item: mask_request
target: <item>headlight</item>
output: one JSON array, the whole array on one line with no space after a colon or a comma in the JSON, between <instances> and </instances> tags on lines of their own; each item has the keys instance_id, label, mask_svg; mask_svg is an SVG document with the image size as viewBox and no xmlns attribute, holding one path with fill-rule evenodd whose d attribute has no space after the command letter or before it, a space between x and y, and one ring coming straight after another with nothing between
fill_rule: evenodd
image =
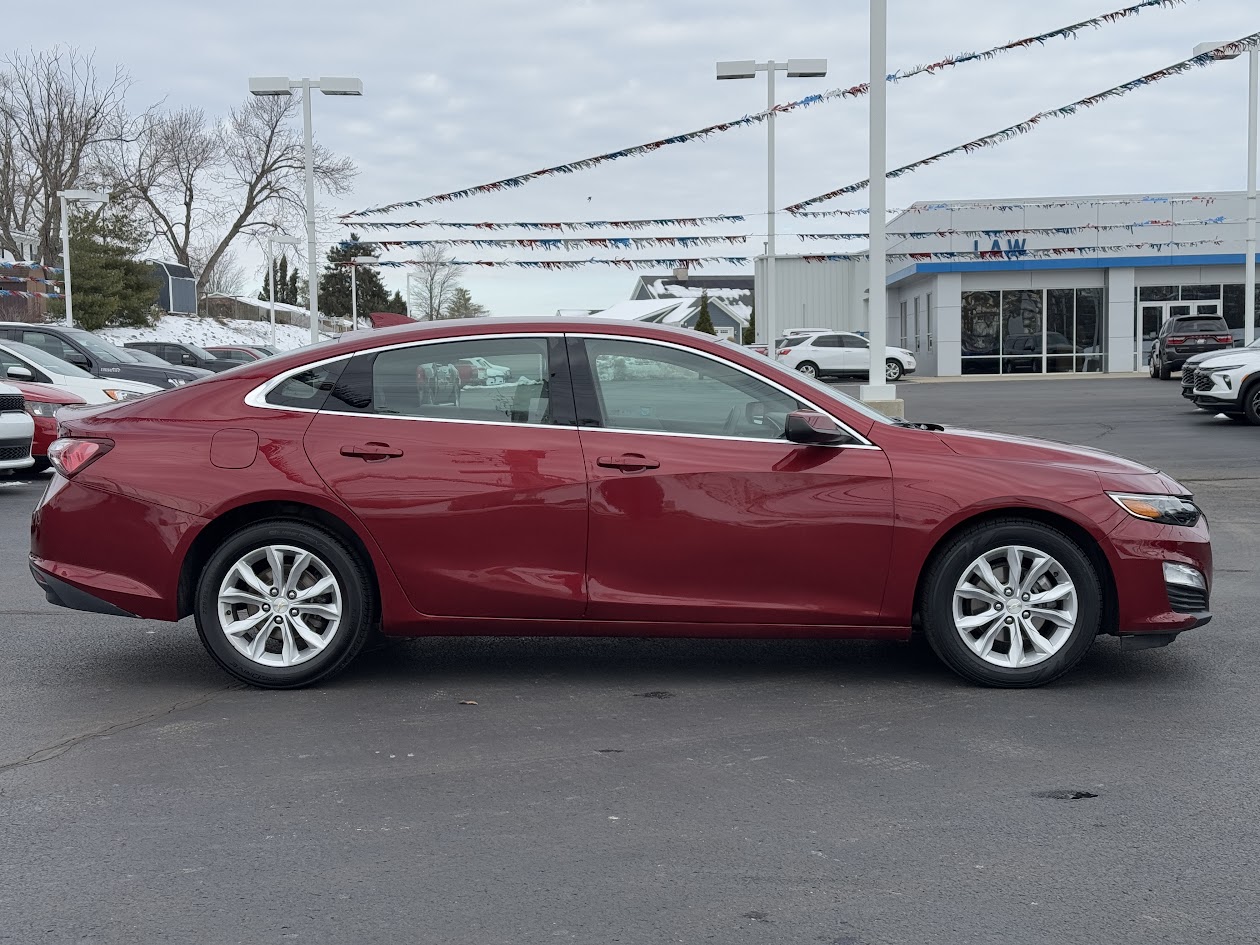
<instances>
[{"instance_id":1,"label":"headlight","mask_svg":"<svg viewBox=\"0 0 1260 945\"><path fill-rule=\"evenodd\" d=\"M57 409L62 405L49 403L26 401L26 410L31 416L36 417L50 418L55 416Z\"/></svg>"},{"instance_id":2,"label":"headlight","mask_svg":"<svg viewBox=\"0 0 1260 945\"><path fill-rule=\"evenodd\" d=\"M1109 496L1130 514L1139 519L1164 524L1184 526L1194 526L1202 515L1201 510L1186 496L1134 494L1108 492Z\"/></svg>"},{"instance_id":3,"label":"headlight","mask_svg":"<svg viewBox=\"0 0 1260 945\"><path fill-rule=\"evenodd\" d=\"M118 401L137 398L144 396L142 393L128 390L109 389L102 391L113 400Z\"/></svg>"}]
</instances>

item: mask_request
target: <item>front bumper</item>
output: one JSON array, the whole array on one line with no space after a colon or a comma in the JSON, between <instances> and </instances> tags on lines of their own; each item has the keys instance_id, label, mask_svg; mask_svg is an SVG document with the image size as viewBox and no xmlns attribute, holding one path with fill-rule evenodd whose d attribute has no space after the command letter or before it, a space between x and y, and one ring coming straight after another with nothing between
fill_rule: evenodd
<instances>
[{"instance_id":1,"label":"front bumper","mask_svg":"<svg viewBox=\"0 0 1260 945\"><path fill-rule=\"evenodd\" d=\"M1118 609L1114 631L1121 636L1174 635L1205 625L1211 618L1210 597L1212 581L1212 555L1207 523L1203 518L1193 527L1162 525L1126 516L1109 535L1110 560L1115 579ZM1165 577L1164 562L1187 566L1202 574L1205 586L1198 596L1188 596L1183 587L1168 584ZM1129 646L1159 646L1172 641L1170 636L1164 643L1125 644Z\"/></svg>"}]
</instances>

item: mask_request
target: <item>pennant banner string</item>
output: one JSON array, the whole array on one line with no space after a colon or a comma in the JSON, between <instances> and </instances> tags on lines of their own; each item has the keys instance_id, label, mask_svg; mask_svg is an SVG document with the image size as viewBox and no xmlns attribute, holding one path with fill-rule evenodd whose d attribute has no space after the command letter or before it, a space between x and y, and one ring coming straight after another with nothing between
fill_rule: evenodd
<instances>
[{"instance_id":1,"label":"pennant banner string","mask_svg":"<svg viewBox=\"0 0 1260 945\"><path fill-rule=\"evenodd\" d=\"M437 220L392 222L359 220L341 220L343 224L364 230L371 230L440 227L463 230L467 229L478 230L522 229L540 231L568 231L575 232L599 228L620 229L639 229L651 227L675 226L692 227L722 223L745 222L746 216L740 213L714 216L666 218L637 220L539 222L450 222Z\"/></svg>"},{"instance_id":2,"label":"pennant banner string","mask_svg":"<svg viewBox=\"0 0 1260 945\"><path fill-rule=\"evenodd\" d=\"M51 293L32 291L27 291L0 289L0 297L44 298L47 299L58 299L65 298L61 293Z\"/></svg>"},{"instance_id":3,"label":"pennant banner string","mask_svg":"<svg viewBox=\"0 0 1260 945\"><path fill-rule=\"evenodd\" d=\"M46 272L57 274L61 274L63 270L55 267L45 266L33 263L5 261L0 261L0 269L15 269L19 268L31 270L40 270Z\"/></svg>"},{"instance_id":4,"label":"pennant banner string","mask_svg":"<svg viewBox=\"0 0 1260 945\"><path fill-rule=\"evenodd\" d=\"M1131 92L1198 67L1208 66L1219 60L1214 57L1221 53L1239 53L1260 47L1260 31L1149 74L1052 110L1040 112L1024 121L888 172L886 176L890 179L895 179L955 155L998 145L1030 131L1046 119L1073 116L1080 108L1087 108L1109 99L1125 96ZM806 207L865 189L870 185L868 179L799 202L784 208L788 213L797 213Z\"/></svg>"},{"instance_id":5,"label":"pennant banner string","mask_svg":"<svg viewBox=\"0 0 1260 945\"><path fill-rule=\"evenodd\" d=\"M1076 255L1095 255L1130 250L1147 250L1157 252L1207 245L1223 245L1222 240L1194 240L1074 247L1054 247L1039 249L1023 249L905 253L887 253L888 260L928 261L939 260L1045 259ZM445 265L488 268L511 267L555 271L591 266L600 266L625 269L700 269L710 265L727 265L746 266L753 261L750 257L697 257L699 258L613 259L522 260L451 260ZM851 254L814 254L798 257L807 262L848 261L867 260L868 253ZM404 268L410 266L431 264L421 260L381 260L378 265L390 268Z\"/></svg>"},{"instance_id":6,"label":"pennant banner string","mask_svg":"<svg viewBox=\"0 0 1260 945\"><path fill-rule=\"evenodd\" d=\"M342 220L385 213L402 208L415 207L463 199L479 194L514 188L543 177L589 169L625 157L651 153L666 147L708 137L713 134L764 122L772 114L784 114L828 101L860 97L869 93L869 82L851 87L832 89L736 119L711 125L692 131L504 179L460 190L409 201L402 201L344 214ZM1086 29L1103 27L1152 8L1166 9L1182 4L1185 0L1143 0L1123 8L1076 23L978 52L963 53L889 74L886 81L894 82L924 74L931 74L967 63L991 60L1004 53L1046 44L1050 40L1058 38L1067 39Z\"/></svg>"}]
</instances>

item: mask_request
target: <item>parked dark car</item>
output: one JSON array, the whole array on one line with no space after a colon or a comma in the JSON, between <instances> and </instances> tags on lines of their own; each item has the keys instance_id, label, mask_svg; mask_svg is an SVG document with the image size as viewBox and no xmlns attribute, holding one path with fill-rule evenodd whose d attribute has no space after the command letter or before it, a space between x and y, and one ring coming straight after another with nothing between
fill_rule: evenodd
<instances>
[{"instance_id":1,"label":"parked dark car","mask_svg":"<svg viewBox=\"0 0 1260 945\"><path fill-rule=\"evenodd\" d=\"M164 341L156 342L143 341L125 343L124 348L148 352L173 365L203 369L216 373L230 369L241 362L221 359L203 348L189 343Z\"/></svg>"},{"instance_id":2,"label":"parked dark car","mask_svg":"<svg viewBox=\"0 0 1260 945\"><path fill-rule=\"evenodd\" d=\"M1170 318L1163 326L1152 350L1149 366L1151 377L1166 380L1170 378L1172 372L1180 370L1189 358L1198 354L1226 349L1234 345L1233 335L1224 318L1216 316L1191 315Z\"/></svg>"},{"instance_id":3,"label":"parked dark car","mask_svg":"<svg viewBox=\"0 0 1260 945\"><path fill-rule=\"evenodd\" d=\"M272 356L276 353L265 347L254 345L222 345L220 346L211 346L204 349L218 359L228 361L234 364L248 363Z\"/></svg>"},{"instance_id":4,"label":"parked dark car","mask_svg":"<svg viewBox=\"0 0 1260 945\"><path fill-rule=\"evenodd\" d=\"M59 325L0 322L0 339L20 342L40 349L51 355L76 366L99 378L118 378L146 383L161 387L179 387L212 372L193 367L168 365L160 366L142 363L126 351L85 330Z\"/></svg>"},{"instance_id":5,"label":"parked dark car","mask_svg":"<svg viewBox=\"0 0 1260 945\"><path fill-rule=\"evenodd\" d=\"M100 409L62 407L49 457L57 472L33 516L30 565L35 579L54 604L105 614L171 621L194 615L204 646L226 671L255 686L291 688L324 680L348 665L377 627L385 634L595 635L908 640L916 628L948 666L973 681L1012 688L1042 684L1068 671L1102 633L1120 635L1126 649L1160 646L1210 619L1211 553L1207 523L1185 487L1154 469L1083 447L890 419L824 383L697 331L603 320L486 318L446 320L367 332L245 365L194 390L173 390ZM510 382L464 370L483 361L512 371Z\"/></svg>"}]
</instances>

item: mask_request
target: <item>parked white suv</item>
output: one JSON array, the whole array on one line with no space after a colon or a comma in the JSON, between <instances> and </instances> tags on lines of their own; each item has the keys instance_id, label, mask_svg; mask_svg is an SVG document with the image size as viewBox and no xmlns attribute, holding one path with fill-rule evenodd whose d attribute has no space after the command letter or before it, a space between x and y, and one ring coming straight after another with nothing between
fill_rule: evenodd
<instances>
[{"instance_id":1,"label":"parked white suv","mask_svg":"<svg viewBox=\"0 0 1260 945\"><path fill-rule=\"evenodd\" d=\"M849 332L825 332L814 334L784 338L778 351L780 363L811 377L844 376L866 376L870 371L869 340L863 336ZM895 381L917 369L917 363L913 354L906 349L889 346L886 350L886 377L888 381Z\"/></svg>"},{"instance_id":2,"label":"parked white suv","mask_svg":"<svg viewBox=\"0 0 1260 945\"><path fill-rule=\"evenodd\" d=\"M1205 358L1195 366L1192 391L1186 393L1198 407L1209 411L1223 413L1235 420L1244 420L1260 426L1260 347L1253 347L1227 349Z\"/></svg>"},{"instance_id":3,"label":"parked white suv","mask_svg":"<svg viewBox=\"0 0 1260 945\"><path fill-rule=\"evenodd\" d=\"M5 471L24 469L34 465L31 450L34 431L33 418L26 412L24 395L16 388L0 383L0 470Z\"/></svg>"}]
</instances>

